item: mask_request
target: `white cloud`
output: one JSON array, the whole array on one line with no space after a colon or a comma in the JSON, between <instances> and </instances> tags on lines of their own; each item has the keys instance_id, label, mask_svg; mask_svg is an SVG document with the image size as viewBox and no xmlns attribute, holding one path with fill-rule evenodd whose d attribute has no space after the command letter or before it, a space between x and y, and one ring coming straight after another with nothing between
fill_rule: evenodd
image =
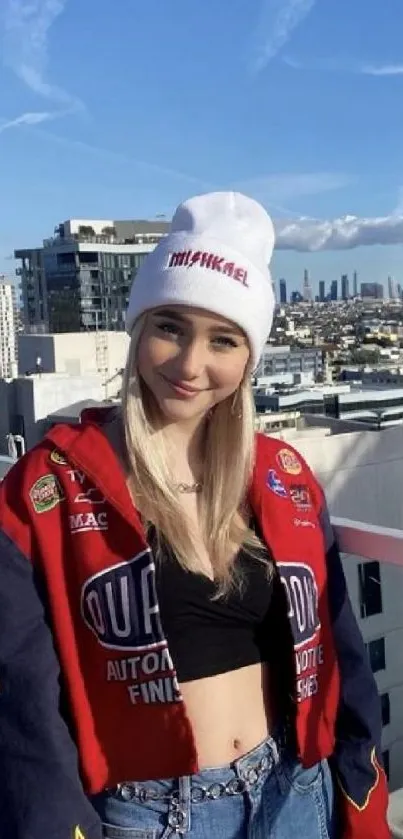
<instances>
[{"instance_id":1,"label":"white cloud","mask_svg":"<svg viewBox=\"0 0 403 839\"><path fill-rule=\"evenodd\" d=\"M289 40L294 29L309 15L317 0L263 0L262 7L254 38L254 45L251 65L254 72L259 73L275 57Z\"/></svg>"},{"instance_id":2,"label":"white cloud","mask_svg":"<svg viewBox=\"0 0 403 839\"><path fill-rule=\"evenodd\" d=\"M376 77L395 76L403 75L403 64L392 64L388 65L362 65L360 68L360 72L363 74L372 76Z\"/></svg>"},{"instance_id":3,"label":"white cloud","mask_svg":"<svg viewBox=\"0 0 403 839\"><path fill-rule=\"evenodd\" d=\"M309 58L306 62L291 55L286 55L282 57L282 63L292 69L344 73L348 73L378 77L390 77L403 75L403 64L380 64L350 61L336 57L321 59Z\"/></svg>"},{"instance_id":4,"label":"white cloud","mask_svg":"<svg viewBox=\"0 0 403 839\"><path fill-rule=\"evenodd\" d=\"M56 114L52 112L26 112L11 120L0 123L0 134L9 129L23 125L30 126L34 126L44 122L55 118Z\"/></svg>"},{"instance_id":5,"label":"white cloud","mask_svg":"<svg viewBox=\"0 0 403 839\"><path fill-rule=\"evenodd\" d=\"M352 216L347 216L331 220L321 220L302 218L295 220L279 220L275 221L277 239L276 248L283 250L294 250L304 252L310 251L351 249L361 246L403 244L403 214L383 217L363 218Z\"/></svg>"},{"instance_id":6,"label":"white cloud","mask_svg":"<svg viewBox=\"0 0 403 839\"><path fill-rule=\"evenodd\" d=\"M84 106L81 100L47 80L46 73L48 62L48 44L50 30L55 21L64 10L67 0L3 0L4 5L0 16L0 44L3 63L17 75L32 92L57 104L63 106L63 112L82 110Z\"/></svg>"}]
</instances>

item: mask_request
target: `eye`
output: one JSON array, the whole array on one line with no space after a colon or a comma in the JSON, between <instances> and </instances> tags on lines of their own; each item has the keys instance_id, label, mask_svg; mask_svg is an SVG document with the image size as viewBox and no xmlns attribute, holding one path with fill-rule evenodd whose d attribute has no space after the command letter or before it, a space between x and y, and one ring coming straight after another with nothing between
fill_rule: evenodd
<instances>
[{"instance_id":1,"label":"eye","mask_svg":"<svg viewBox=\"0 0 403 839\"><path fill-rule=\"evenodd\" d=\"M178 326L171 322L165 322L161 321L160 323L156 323L156 328L160 331L168 335L176 336L180 334L180 330Z\"/></svg>"},{"instance_id":2,"label":"eye","mask_svg":"<svg viewBox=\"0 0 403 839\"><path fill-rule=\"evenodd\" d=\"M226 335L227 336L221 335L223 336L217 336L213 339L213 343L217 346L221 348L235 348L239 346L235 339L231 337Z\"/></svg>"}]
</instances>

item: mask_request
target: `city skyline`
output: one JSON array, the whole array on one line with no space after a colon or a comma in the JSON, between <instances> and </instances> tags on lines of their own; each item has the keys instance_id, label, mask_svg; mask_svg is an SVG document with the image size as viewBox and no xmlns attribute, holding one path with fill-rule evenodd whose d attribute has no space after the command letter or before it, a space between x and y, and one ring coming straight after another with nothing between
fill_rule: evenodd
<instances>
[{"instance_id":1,"label":"city skyline","mask_svg":"<svg viewBox=\"0 0 403 839\"><path fill-rule=\"evenodd\" d=\"M0 24L0 153L3 164L0 215L0 271L12 276L13 266L8 258L15 248L37 246L51 233L55 217L61 222L70 217L143 218L170 217L177 203L192 194L213 189L238 189L261 201L273 216L279 239L273 267L274 275L300 274L306 264L316 285L321 277L349 273L351 262L370 281L385 281L389 273L398 277L403 262L403 182L400 139L403 127L400 104L403 57L400 35L403 11L399 0L365 2L301 0L242 0L232 9L209 0L200 6L179 0L169 10L164 0L139 7L123 1L117 14L113 1L47 0L3 0ZM386 131L374 132L374 112Z\"/></svg>"}]
</instances>

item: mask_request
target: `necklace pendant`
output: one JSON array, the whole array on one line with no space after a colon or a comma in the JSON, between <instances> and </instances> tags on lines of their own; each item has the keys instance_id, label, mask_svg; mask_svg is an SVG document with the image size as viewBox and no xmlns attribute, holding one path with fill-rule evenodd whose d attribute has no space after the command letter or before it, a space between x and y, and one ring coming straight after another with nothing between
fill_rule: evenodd
<instances>
[{"instance_id":1,"label":"necklace pendant","mask_svg":"<svg viewBox=\"0 0 403 839\"><path fill-rule=\"evenodd\" d=\"M177 485L177 490L181 493L185 494L196 493L200 493L203 486L201 482L197 482L192 484L181 483Z\"/></svg>"}]
</instances>

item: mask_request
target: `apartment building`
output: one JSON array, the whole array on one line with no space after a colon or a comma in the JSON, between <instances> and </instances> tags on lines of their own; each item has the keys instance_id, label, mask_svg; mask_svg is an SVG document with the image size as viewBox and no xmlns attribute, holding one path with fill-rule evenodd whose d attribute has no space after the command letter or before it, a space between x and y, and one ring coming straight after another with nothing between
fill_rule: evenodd
<instances>
[{"instance_id":1,"label":"apartment building","mask_svg":"<svg viewBox=\"0 0 403 839\"><path fill-rule=\"evenodd\" d=\"M16 294L14 285L6 281L4 277L0 277L0 378L10 378L16 374L17 348L17 337Z\"/></svg>"},{"instance_id":2,"label":"apartment building","mask_svg":"<svg viewBox=\"0 0 403 839\"><path fill-rule=\"evenodd\" d=\"M21 262L16 272L21 282L24 327L26 332L69 332L105 330L123 330L125 314L132 279L144 258L167 232L169 225L164 221L127 221L71 219L56 226L53 237L44 240L41 248L15 250L14 257Z\"/></svg>"}]
</instances>

